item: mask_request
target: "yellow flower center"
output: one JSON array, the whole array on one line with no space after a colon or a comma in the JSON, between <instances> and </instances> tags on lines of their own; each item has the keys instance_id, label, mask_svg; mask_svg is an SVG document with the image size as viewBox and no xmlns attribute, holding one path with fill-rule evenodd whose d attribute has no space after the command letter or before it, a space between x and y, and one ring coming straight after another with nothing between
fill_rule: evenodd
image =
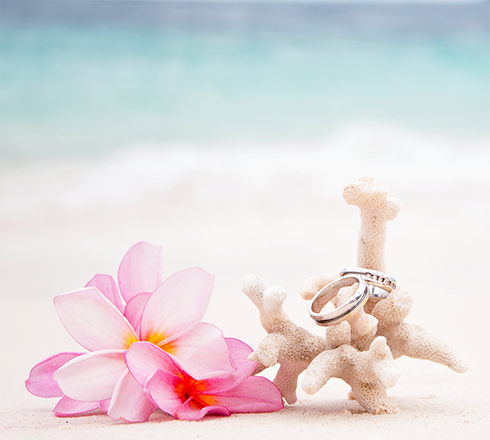
<instances>
[{"instance_id":1,"label":"yellow flower center","mask_svg":"<svg viewBox=\"0 0 490 440\"><path fill-rule=\"evenodd\" d=\"M190 403L194 408L201 409L207 406L215 405L216 401L213 396L200 393L206 390L206 385L202 381L198 381L193 379L189 377L190 383L187 384L184 395L184 399L187 400L192 397L192 399Z\"/></svg>"},{"instance_id":2,"label":"yellow flower center","mask_svg":"<svg viewBox=\"0 0 490 440\"><path fill-rule=\"evenodd\" d=\"M168 353L173 354L175 349L173 342L165 343L164 342L166 339L166 335L163 333L151 333L147 336L146 341L151 343L157 346Z\"/></svg>"},{"instance_id":3,"label":"yellow flower center","mask_svg":"<svg viewBox=\"0 0 490 440\"><path fill-rule=\"evenodd\" d=\"M162 333L150 333L145 340L155 345L159 346L160 343L165 339L165 335Z\"/></svg>"},{"instance_id":4,"label":"yellow flower center","mask_svg":"<svg viewBox=\"0 0 490 440\"><path fill-rule=\"evenodd\" d=\"M129 350L129 349L134 342L139 342L139 339L133 335L129 335L127 339L127 350Z\"/></svg>"}]
</instances>

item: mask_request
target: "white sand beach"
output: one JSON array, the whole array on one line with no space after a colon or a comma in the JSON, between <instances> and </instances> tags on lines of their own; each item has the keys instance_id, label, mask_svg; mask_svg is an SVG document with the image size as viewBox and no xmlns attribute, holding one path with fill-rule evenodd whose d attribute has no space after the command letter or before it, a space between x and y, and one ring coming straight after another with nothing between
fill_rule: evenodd
<instances>
[{"instance_id":1,"label":"white sand beach","mask_svg":"<svg viewBox=\"0 0 490 440\"><path fill-rule=\"evenodd\" d=\"M154 439L177 440L321 440L489 439L490 428L489 320L490 174L489 1L361 1L357 2L285 1L0 0L0 324L3 335L0 354L0 440L139 440ZM400 406L397 414L372 415L348 397L349 385L332 378L317 394L308 395L298 387L299 402L274 413L209 416L198 422L178 421L157 410L146 423L129 423L97 413L75 417L56 417L52 411L58 400L32 396L24 386L32 366L56 353L81 350L64 329L53 306L54 296L81 288L98 273L116 276L121 258L133 244L143 241L163 247L163 276L197 266L215 275L214 292L204 320L255 348L265 335L255 305L240 291L244 277L252 273L269 285L282 285L289 294L283 307L294 323L321 337L325 330L314 323L299 292L303 281L314 275L335 273L356 263L359 209L343 202L342 188L367 174L401 201L403 209L387 226L386 270L415 300L407 320L456 348L469 362L471 370L461 375L442 365L405 357L395 360L401 376L388 393ZM277 366L262 373L272 380Z\"/></svg>"},{"instance_id":2,"label":"white sand beach","mask_svg":"<svg viewBox=\"0 0 490 440\"><path fill-rule=\"evenodd\" d=\"M187 161L180 162L183 180L170 188L155 184L154 192L112 203L94 197L81 203L91 185L100 184L101 191L110 191L110 183L117 177L106 170L116 159L107 158L105 181L96 165L87 164L70 175L70 163L60 165L55 173L44 166L20 168L2 177L1 278L2 305L0 311L3 333L0 393L0 439L156 438L185 439L311 438L316 437L382 439L435 439L486 438L490 428L490 391L487 318L490 302L486 278L490 243L489 218L490 187L488 177L476 176L472 181L467 177L442 184L445 172L440 170L435 178L419 173L437 161L413 167L420 177L409 178L410 168L390 170L389 166L401 165L398 159L377 168L374 161L355 161L343 171L334 171L332 161L340 159L331 153L320 166L314 153L251 154L245 157L212 156L223 165L203 167L198 174ZM441 365L405 357L395 360L402 376L388 394L399 403L400 411L392 415L368 415L357 402L348 399L349 386L334 378L315 396L299 391L299 402L278 412L266 414L235 414L230 417L207 416L200 422L177 421L161 412L154 413L148 423L132 424L110 418L102 414L58 418L51 413L57 399L43 399L30 395L23 386L31 367L43 359L58 352L78 349L58 320L51 300L55 295L81 287L97 272L115 275L122 255L132 244L142 240L164 247L164 275L197 265L216 275L215 289L205 320L219 326L227 336L239 338L254 348L265 334L260 325L256 308L240 290L242 279L252 272L269 285L280 284L289 292L284 307L294 322L321 336L323 330L312 322L307 312L307 305L298 294L302 281L312 275L336 271L355 262L359 219L358 209L343 202L342 187L356 180L365 163L378 184L389 188L390 195L401 199L403 206L398 218L388 224L387 269L416 299L407 321L418 325L457 348L471 363L470 371L460 375ZM17 187L17 207L6 196L14 192L16 178L25 184ZM229 160L237 161L237 168L249 166L250 172L233 173ZM139 181L144 189L151 179L151 172ZM72 196L64 198L59 186L63 183ZM151 164L131 162L135 177L139 166ZM137 177L130 188L138 195ZM437 159L449 159L450 149ZM296 169L284 164L288 161L296 162ZM36 188L45 200L34 197ZM21 216L23 208L33 216ZM44 191L51 184L55 192ZM274 163L279 168L268 173ZM483 166L474 160L475 169Z\"/></svg>"}]
</instances>

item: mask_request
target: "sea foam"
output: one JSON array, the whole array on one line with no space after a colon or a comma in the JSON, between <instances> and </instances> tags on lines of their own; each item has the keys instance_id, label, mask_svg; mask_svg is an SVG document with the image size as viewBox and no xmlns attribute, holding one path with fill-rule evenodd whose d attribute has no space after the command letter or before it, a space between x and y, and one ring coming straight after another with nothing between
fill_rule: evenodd
<instances>
[{"instance_id":1,"label":"sea foam","mask_svg":"<svg viewBox=\"0 0 490 440\"><path fill-rule=\"evenodd\" d=\"M336 198L342 186L364 175L371 175L384 185L412 195L418 195L423 187L430 193L465 200L480 193L483 198L490 195L490 175L487 170L490 159L490 139L458 139L429 136L392 126L371 122L357 122L341 127L320 143L285 145L231 145L216 147L193 145L132 145L121 151L96 158L42 161L19 166L3 167L0 178L0 219L7 221L34 221L46 215L75 215L96 209L139 209L156 204L163 204L168 208L197 206L204 210L212 210L216 215L249 204L265 209L293 202L304 208L320 199Z\"/></svg>"}]
</instances>

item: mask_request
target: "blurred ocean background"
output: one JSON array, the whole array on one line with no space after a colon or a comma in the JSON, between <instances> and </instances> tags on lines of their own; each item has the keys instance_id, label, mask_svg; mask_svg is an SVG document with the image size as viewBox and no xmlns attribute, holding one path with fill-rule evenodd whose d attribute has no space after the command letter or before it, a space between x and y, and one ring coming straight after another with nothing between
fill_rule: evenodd
<instances>
[{"instance_id":1,"label":"blurred ocean background","mask_svg":"<svg viewBox=\"0 0 490 440\"><path fill-rule=\"evenodd\" d=\"M204 148L209 145L321 145L333 133L350 123L379 123L428 135L473 139L489 135L489 55L490 9L489 2L437 3L336 3L225 1L0 0L1 45L1 162L16 163L77 157L90 157L150 145L161 151L182 144Z\"/></svg>"},{"instance_id":2,"label":"blurred ocean background","mask_svg":"<svg viewBox=\"0 0 490 440\"><path fill-rule=\"evenodd\" d=\"M3 297L47 297L83 286L96 272L115 274L121 256L132 244L143 239L165 247L167 273L197 265L217 275L216 296L229 310L240 295L240 280L251 271L271 284L283 284L295 298L301 282L309 276L355 264L358 209L346 205L341 196L343 187L367 173L405 204L399 219L390 224L387 247L389 267L402 279L418 274L409 287L435 289L447 273L486 272L490 237L490 3L486 1L439 2L171 1L39 0L0 0L0 289ZM234 329L235 317L214 308L210 312L214 319ZM448 287L455 292L469 281L463 278ZM298 307L298 320L307 315Z\"/></svg>"},{"instance_id":3,"label":"blurred ocean background","mask_svg":"<svg viewBox=\"0 0 490 440\"><path fill-rule=\"evenodd\" d=\"M347 401L348 385L334 378L317 396L299 395L302 402L274 418L228 418L229 425L192 425L148 424L155 438L162 435L216 437L229 435L221 426L233 427L232 436L249 433L252 422L259 436L301 438L305 428L330 431L335 438L369 437L426 438L484 438L488 431L489 352L481 341L488 332L490 221L490 1L270 1L0 0L0 328L4 333L0 371L0 424L9 438L61 438L83 436L130 438L133 427L96 416L65 419L51 417L52 401L30 395L23 384L34 364L56 352L81 350L61 325L52 303L54 296L83 287L97 272L115 276L123 254L139 240L163 246L164 275L198 265L216 276L213 296L204 320L255 347L264 336L256 308L240 290L243 278L252 272L268 285L279 284L289 292L284 307L293 322L320 336L325 331L312 322L298 290L306 278L356 265L359 208L347 205L342 198L343 187L368 174L402 202L403 210L387 226L386 269L415 299L407 321L446 341L470 360L471 371L461 376L438 364L407 358L395 361L403 374L391 393L400 403L400 414L374 420Z\"/></svg>"}]
</instances>

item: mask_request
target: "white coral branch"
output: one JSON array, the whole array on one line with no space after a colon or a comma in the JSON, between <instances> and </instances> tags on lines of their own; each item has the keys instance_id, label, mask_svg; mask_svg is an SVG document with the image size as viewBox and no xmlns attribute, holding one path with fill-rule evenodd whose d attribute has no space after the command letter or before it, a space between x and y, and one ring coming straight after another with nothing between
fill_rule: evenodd
<instances>
[{"instance_id":1,"label":"white coral branch","mask_svg":"<svg viewBox=\"0 0 490 440\"><path fill-rule=\"evenodd\" d=\"M374 185L374 180L368 177L363 177L356 182L345 187L343 194L344 199L348 204L358 206L360 211L361 219L361 226L358 241L358 266L365 268L377 270L385 272L385 260L384 247L386 239L386 222L396 218L401 208L401 202L396 198L388 198L388 190Z\"/></svg>"},{"instance_id":2,"label":"white coral branch","mask_svg":"<svg viewBox=\"0 0 490 440\"><path fill-rule=\"evenodd\" d=\"M391 413L397 411L398 405L389 398L386 393L386 388L393 386L398 378L399 373L394 363L390 350L384 337L378 337L372 343L369 351L360 352L351 346L344 345L334 350L328 350L318 355L307 368L302 385L304 391L310 394L315 393L333 377L342 379L351 386L353 398L366 410L373 413Z\"/></svg>"},{"instance_id":3,"label":"white coral branch","mask_svg":"<svg viewBox=\"0 0 490 440\"><path fill-rule=\"evenodd\" d=\"M301 327L294 324L283 310L283 303L287 296L285 290L279 286L265 287L265 284L253 275L249 275L243 282L242 291L252 300L259 310L261 324L268 334L261 342L249 359L257 362L266 367L271 367L277 363L281 365L274 382L278 387L286 401L291 404L297 402L296 391L297 377L319 353L326 349L327 345L326 339L310 333Z\"/></svg>"}]
</instances>

